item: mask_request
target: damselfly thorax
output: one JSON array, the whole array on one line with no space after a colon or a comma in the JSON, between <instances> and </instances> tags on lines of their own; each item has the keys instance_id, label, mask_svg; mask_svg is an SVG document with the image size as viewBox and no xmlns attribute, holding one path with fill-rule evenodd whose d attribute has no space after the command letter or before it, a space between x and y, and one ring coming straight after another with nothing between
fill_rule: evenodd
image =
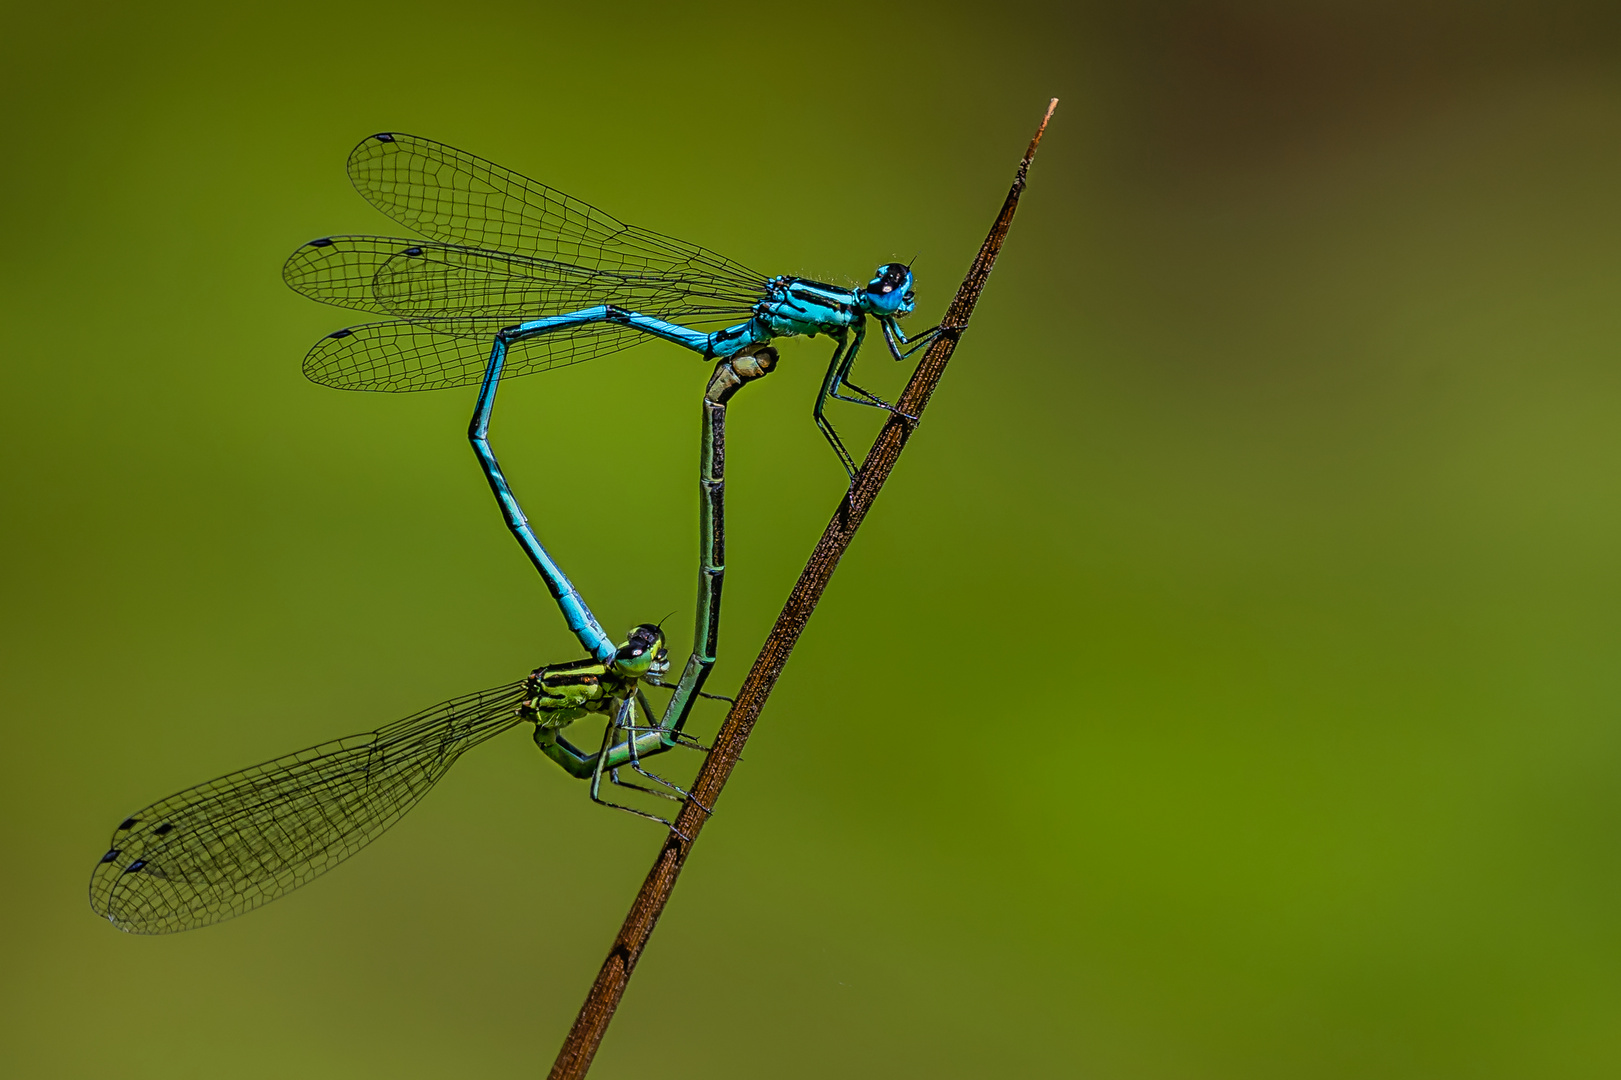
<instances>
[{"instance_id":1,"label":"damselfly thorax","mask_svg":"<svg viewBox=\"0 0 1621 1080\"><path fill-rule=\"evenodd\" d=\"M773 297L756 308L756 318L762 320L776 336L813 335L820 333L835 336L866 318L855 291L805 279L781 277L771 281Z\"/></svg>"},{"instance_id":2,"label":"damselfly thorax","mask_svg":"<svg viewBox=\"0 0 1621 1080\"><path fill-rule=\"evenodd\" d=\"M231 918L296 889L341 862L380 835L426 794L464 752L526 722L534 725L533 740L542 753L572 776L589 781L591 800L670 825L670 821L603 797L604 783L680 802L689 794L645 767L643 759L694 742L683 730L691 709L715 663L724 567L722 520L726 402L744 385L770 372L777 362L774 348L756 345L719 362L703 401L699 581L693 648L677 683L663 682L670 666L662 628L643 623L618 645L609 642L583 600L536 540L514 499L508 522L542 570L548 585L590 657L535 669L527 679L456 698L380 728L301 750L175 793L123 819L91 875L90 898L93 909L121 929L142 934L179 931ZM598 751L590 752L567 741L564 728L589 714L606 718ZM644 686L664 687L672 693L661 715L646 698ZM490 475L507 511L511 494L491 458ZM619 777L622 767L652 784L647 786Z\"/></svg>"},{"instance_id":3,"label":"damselfly thorax","mask_svg":"<svg viewBox=\"0 0 1621 1080\"><path fill-rule=\"evenodd\" d=\"M661 629L650 624L635 627L611 660L584 659L535 669L524 682L525 698L519 708L519 715L543 730L560 729L588 714L613 711L628 696L634 695L640 680L648 679L658 686L670 667Z\"/></svg>"},{"instance_id":4,"label":"damselfly thorax","mask_svg":"<svg viewBox=\"0 0 1621 1080\"><path fill-rule=\"evenodd\" d=\"M824 411L832 399L892 411L890 403L850 381L869 315L879 324L888 353L900 361L931 339L938 327L909 336L899 327L916 303L909 264L884 263L864 287L848 288L791 276L767 277L709 249L624 223L594 207L471 154L402 133L379 133L363 141L350 156L349 173L359 192L384 212L427 239L332 235L309 242L289 259L283 273L289 285L313 299L391 317L334 332L309 351L304 371L315 382L346 389L406 391L480 383L543 371L615 353L644 341L663 339L711 361L779 337L826 335L837 342L811 413L853 480L858 466Z\"/></svg>"}]
</instances>

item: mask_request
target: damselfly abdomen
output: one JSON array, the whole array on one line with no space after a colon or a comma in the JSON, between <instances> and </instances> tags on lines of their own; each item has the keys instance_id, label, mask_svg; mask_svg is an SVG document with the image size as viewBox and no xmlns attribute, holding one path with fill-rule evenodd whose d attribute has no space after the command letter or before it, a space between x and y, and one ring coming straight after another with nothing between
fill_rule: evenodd
<instances>
[{"instance_id":1,"label":"damselfly abdomen","mask_svg":"<svg viewBox=\"0 0 1621 1080\"><path fill-rule=\"evenodd\" d=\"M870 317L878 323L891 354L902 360L934 334L934 329L908 339L899 324L916 303L910 267L885 263L864 288L851 289L789 276L768 277L704 248L625 223L577 199L463 151L411 135L383 132L361 142L350 155L347 170L358 191L374 206L427 240L337 235L311 241L288 258L283 277L294 290L324 302L392 317L338 331L313 346L303 368L315 382L343 389L411 392L485 381L492 367L509 378L613 354L650 338L663 338L712 360L778 337L828 335L836 345L812 412L817 423L852 477L857 466L823 411L829 397L889 409L889 404L848 381Z\"/></svg>"}]
</instances>

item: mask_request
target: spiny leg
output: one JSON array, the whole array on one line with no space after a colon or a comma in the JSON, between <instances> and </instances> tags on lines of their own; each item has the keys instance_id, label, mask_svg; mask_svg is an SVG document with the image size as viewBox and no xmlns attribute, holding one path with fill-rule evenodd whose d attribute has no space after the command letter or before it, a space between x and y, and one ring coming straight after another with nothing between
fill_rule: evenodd
<instances>
[{"instance_id":1,"label":"spiny leg","mask_svg":"<svg viewBox=\"0 0 1621 1080\"><path fill-rule=\"evenodd\" d=\"M865 319L854 325L854 338L837 367L837 371L834 377L830 396L838 400L893 411L893 407L881 398L851 382L848 377L857 356L864 341L865 331ZM852 390L863 396L851 397L838 392L846 388Z\"/></svg>"},{"instance_id":2,"label":"spiny leg","mask_svg":"<svg viewBox=\"0 0 1621 1080\"><path fill-rule=\"evenodd\" d=\"M543 752L572 775L584 779L596 778L605 755L600 751L588 754L575 747L564 738L558 729L538 726L534 734L534 741ZM616 780L613 767L607 769L610 781L663 797L671 798L666 794ZM633 728L629 730L643 731L652 729Z\"/></svg>"},{"instance_id":3,"label":"spiny leg","mask_svg":"<svg viewBox=\"0 0 1621 1080\"><path fill-rule=\"evenodd\" d=\"M835 395L842 361L846 348L846 341L841 336L838 340L813 408L813 416L816 424L841 461L853 483L858 470L854 460L825 414L826 402Z\"/></svg>"},{"instance_id":4,"label":"spiny leg","mask_svg":"<svg viewBox=\"0 0 1621 1080\"><path fill-rule=\"evenodd\" d=\"M631 727L626 729L630 734L627 744L629 752L629 763L639 774L667 788L675 793L679 800L690 800L700 807L706 814L712 813L711 809L680 786L654 773L643 767L638 747L638 734L648 731L657 731L662 735L665 729L661 727L649 728L639 728ZM643 692L638 690L636 696L644 714L651 719L653 711ZM670 747L662 738L654 752L659 752ZM616 775L614 781L619 782ZM678 739L674 744L679 745Z\"/></svg>"},{"instance_id":5,"label":"spiny leg","mask_svg":"<svg viewBox=\"0 0 1621 1080\"><path fill-rule=\"evenodd\" d=\"M892 320L880 320L886 344L897 361L903 361L919 349L931 343L944 327L942 323L909 338ZM909 346L903 351L900 346Z\"/></svg>"},{"instance_id":6,"label":"spiny leg","mask_svg":"<svg viewBox=\"0 0 1621 1080\"><path fill-rule=\"evenodd\" d=\"M903 412L880 397L853 383L848 377L861 342L864 338L864 325L858 328L861 332L856 345L845 359L839 379L840 384L862 395L871 401L862 401L835 393L836 398L861 404L870 404L883 408L915 425L918 417ZM903 344L907 340L904 335L892 321L880 319L880 323L886 343L897 360L904 360L934 337L940 328L936 327L922 333L914 341L913 347L901 353L890 336L892 332L900 336Z\"/></svg>"},{"instance_id":7,"label":"spiny leg","mask_svg":"<svg viewBox=\"0 0 1621 1080\"><path fill-rule=\"evenodd\" d=\"M855 325L855 339L844 356L834 380L834 388L830 396L838 400L881 409L915 423L918 418L902 412L883 398L853 383L848 376L864 341L865 321ZM840 393L840 389L851 390L862 396L854 397Z\"/></svg>"},{"instance_id":8,"label":"spiny leg","mask_svg":"<svg viewBox=\"0 0 1621 1080\"><path fill-rule=\"evenodd\" d=\"M736 699L729 696L702 691L698 691L695 696L709 700L720 701L735 705ZM647 684L663 689L676 690L679 684L666 683L652 679L646 679Z\"/></svg>"},{"instance_id":9,"label":"spiny leg","mask_svg":"<svg viewBox=\"0 0 1621 1080\"><path fill-rule=\"evenodd\" d=\"M618 733L627 736L622 744L625 755L624 761L610 768L610 779L613 783L677 801L685 798L686 792L677 785L645 769L641 764L641 745L644 741L651 742L647 752L651 755L668 749L662 738L651 740L644 739L648 734L662 735L662 729L652 722L653 712L650 704L639 688L634 695L635 701L648 721L647 726L637 726L634 722L619 724ZM660 792L618 778L618 769L627 763L639 774L669 790ZM634 721L635 709L629 712L630 719Z\"/></svg>"},{"instance_id":10,"label":"spiny leg","mask_svg":"<svg viewBox=\"0 0 1621 1080\"><path fill-rule=\"evenodd\" d=\"M639 756L647 757L677 747L705 752L711 749L686 732L667 729L658 724L632 729L640 734L656 733L660 734L659 745L637 750ZM644 712L651 718L655 712L650 703L644 700L641 704ZM665 689L675 689L675 685L655 682L649 684ZM624 751L628 761L630 748L626 746ZM714 695L698 694L702 697L714 697Z\"/></svg>"},{"instance_id":11,"label":"spiny leg","mask_svg":"<svg viewBox=\"0 0 1621 1080\"><path fill-rule=\"evenodd\" d=\"M622 782L617 777L617 767L604 767L609 759L609 753L619 732L633 725L627 722L633 715L635 700L634 695L627 695L621 702L615 715L605 727L602 747L598 753L590 787L590 797L594 802L663 824L675 831L673 822L636 808L612 802L600 796L602 778L606 772L611 783L667 798L674 798L665 794Z\"/></svg>"}]
</instances>

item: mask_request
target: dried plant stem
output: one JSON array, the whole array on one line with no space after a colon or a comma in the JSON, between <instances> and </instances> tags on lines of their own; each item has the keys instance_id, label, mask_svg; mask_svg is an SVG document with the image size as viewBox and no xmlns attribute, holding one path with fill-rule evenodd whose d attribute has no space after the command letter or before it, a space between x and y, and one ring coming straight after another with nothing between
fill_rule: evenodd
<instances>
[{"instance_id":1,"label":"dried plant stem","mask_svg":"<svg viewBox=\"0 0 1621 1080\"><path fill-rule=\"evenodd\" d=\"M778 678L839 561L893 468L912 430L913 422L892 414L870 450L856 480L823 533L751 669L692 787L693 798L686 802L644 882L551 1070L551 1080L574 1080L585 1076L640 956L672 892L683 865L708 816L699 805L714 807ZM1023 158L1003 206L943 320L941 333L930 345L897 404L899 413L920 418L967 324L1008 231L1026 181L1026 173L1058 100L1053 99Z\"/></svg>"}]
</instances>

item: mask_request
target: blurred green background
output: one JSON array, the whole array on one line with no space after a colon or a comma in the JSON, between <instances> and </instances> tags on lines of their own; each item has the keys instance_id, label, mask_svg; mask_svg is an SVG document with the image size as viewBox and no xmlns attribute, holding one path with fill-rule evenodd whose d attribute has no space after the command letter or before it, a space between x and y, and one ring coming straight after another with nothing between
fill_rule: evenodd
<instances>
[{"instance_id":1,"label":"blurred green background","mask_svg":"<svg viewBox=\"0 0 1621 1080\"><path fill-rule=\"evenodd\" d=\"M20 1077L500 1077L545 1070L660 840L656 828L595 807L517 731L469 755L416 813L337 872L248 918L170 938L124 937L87 910L85 880L123 815L185 785L575 656L576 647L501 524L463 438L473 394L341 395L302 380L303 350L347 319L281 287L281 259L314 235L393 230L344 180L347 150L373 130L414 131L490 157L650 227L700 241L764 271L862 280L879 261L918 256L921 326L939 315L991 219L1048 96L1063 98L1003 258L927 419L817 612L641 966L598 1061L596 1076L1607 1077L1621 1073L1621 423L1621 13L1600 3L1190 3L927 7L333 3L7 6L2 37L0 555L6 748L0 759L0 1068ZM494 441L528 505L657 455L643 488L539 520L542 534L613 632L676 609L682 651L692 603L697 405L705 368L671 347L651 344L619 358L509 385ZM736 686L842 487L807 413L826 346L787 342L782 370L733 409L728 607L716 688ZM893 392L906 371L874 358L862 370Z\"/></svg>"}]
</instances>

